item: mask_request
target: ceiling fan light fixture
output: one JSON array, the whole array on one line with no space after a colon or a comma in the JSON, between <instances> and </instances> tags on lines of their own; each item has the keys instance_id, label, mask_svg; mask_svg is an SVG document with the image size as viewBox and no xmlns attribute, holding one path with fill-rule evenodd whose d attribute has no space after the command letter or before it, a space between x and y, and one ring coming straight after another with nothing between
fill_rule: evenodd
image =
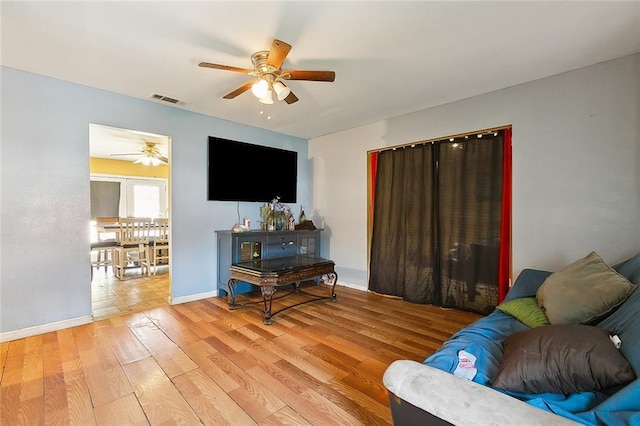
<instances>
[{"instance_id":1,"label":"ceiling fan light fixture","mask_svg":"<svg viewBox=\"0 0 640 426\"><path fill-rule=\"evenodd\" d=\"M261 98L259 98L259 102L270 105L274 103L272 95L272 90L268 89L267 90L265 96Z\"/></svg>"},{"instance_id":2,"label":"ceiling fan light fixture","mask_svg":"<svg viewBox=\"0 0 640 426\"><path fill-rule=\"evenodd\" d=\"M146 166L157 166L159 165L163 162L157 158L146 155L134 161L133 164L142 164Z\"/></svg>"},{"instance_id":3,"label":"ceiling fan light fixture","mask_svg":"<svg viewBox=\"0 0 640 426\"><path fill-rule=\"evenodd\" d=\"M251 88L252 93L259 99L265 98L267 95L267 91L269 91L269 87L268 82L264 79L262 79L252 85Z\"/></svg>"},{"instance_id":4,"label":"ceiling fan light fixture","mask_svg":"<svg viewBox=\"0 0 640 426\"><path fill-rule=\"evenodd\" d=\"M281 101L285 99L290 93L291 92L290 88L285 85L281 82L277 81L273 84L273 88L276 93L277 97L278 100Z\"/></svg>"}]
</instances>

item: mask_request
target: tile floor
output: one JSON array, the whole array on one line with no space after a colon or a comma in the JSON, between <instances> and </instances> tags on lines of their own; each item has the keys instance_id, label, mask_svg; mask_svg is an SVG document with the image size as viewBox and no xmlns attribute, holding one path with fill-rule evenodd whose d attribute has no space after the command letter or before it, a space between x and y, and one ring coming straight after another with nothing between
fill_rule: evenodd
<instances>
[{"instance_id":1,"label":"tile floor","mask_svg":"<svg viewBox=\"0 0 640 426\"><path fill-rule=\"evenodd\" d=\"M149 277L135 274L139 271L135 269L126 272L124 280L118 280L109 268L106 273L103 268L98 271L94 270L92 284L92 307L94 318L99 319L126 312L133 312L161 306L168 306L170 294L169 265L158 267L157 274Z\"/></svg>"}]
</instances>

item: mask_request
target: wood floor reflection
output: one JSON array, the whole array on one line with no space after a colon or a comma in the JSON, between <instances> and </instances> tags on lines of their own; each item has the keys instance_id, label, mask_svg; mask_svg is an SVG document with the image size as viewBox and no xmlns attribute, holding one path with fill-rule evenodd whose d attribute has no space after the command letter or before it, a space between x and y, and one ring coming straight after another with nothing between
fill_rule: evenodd
<instances>
[{"instance_id":1,"label":"wood floor reflection","mask_svg":"<svg viewBox=\"0 0 640 426\"><path fill-rule=\"evenodd\" d=\"M95 319L102 319L114 315L125 313L141 311L159 307L169 307L170 286L169 277L169 265L159 266L157 274L150 277L144 276L136 276L134 271L128 272L124 280L118 280L110 269L106 272L102 269L94 272L92 283L92 310Z\"/></svg>"}]
</instances>

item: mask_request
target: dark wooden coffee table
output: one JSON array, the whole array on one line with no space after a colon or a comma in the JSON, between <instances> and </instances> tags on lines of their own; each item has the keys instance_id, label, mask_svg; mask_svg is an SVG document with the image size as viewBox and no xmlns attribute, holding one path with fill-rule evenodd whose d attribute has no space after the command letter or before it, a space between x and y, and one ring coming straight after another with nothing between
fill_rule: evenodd
<instances>
[{"instance_id":1,"label":"dark wooden coffee table","mask_svg":"<svg viewBox=\"0 0 640 426\"><path fill-rule=\"evenodd\" d=\"M334 268L336 263L327 259L303 256L264 259L232 264L230 268L230 277L228 281L228 301L229 309L233 310L241 307L254 309L264 314L264 324L269 325L273 316L278 313L302 304L324 299L337 300L335 289L337 281L337 274ZM304 294L308 299L272 312L272 306L273 296L278 286L294 285L292 290L275 300L279 300L284 297L295 294ZM260 287L263 300L239 304L236 300L235 288L239 282L245 282ZM300 282L326 276L332 282L331 295L321 295L305 292L300 286Z\"/></svg>"}]
</instances>

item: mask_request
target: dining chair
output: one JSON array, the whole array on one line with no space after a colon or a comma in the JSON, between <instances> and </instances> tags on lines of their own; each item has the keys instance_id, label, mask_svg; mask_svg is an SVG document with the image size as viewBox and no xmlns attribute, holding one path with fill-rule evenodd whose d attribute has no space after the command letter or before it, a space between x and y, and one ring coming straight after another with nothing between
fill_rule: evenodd
<instances>
[{"instance_id":1,"label":"dining chair","mask_svg":"<svg viewBox=\"0 0 640 426\"><path fill-rule=\"evenodd\" d=\"M114 250L116 246L116 234L113 228L119 221L119 217L97 217L96 221L97 241L90 242L92 260L91 261L93 275L93 268L100 269L100 267L104 267L105 273L110 265L113 269L113 262ZM111 229L107 229L110 225Z\"/></svg>"},{"instance_id":2,"label":"dining chair","mask_svg":"<svg viewBox=\"0 0 640 426\"><path fill-rule=\"evenodd\" d=\"M170 255L169 252L169 223L168 218L156 218L152 227L152 233L150 246L151 254L151 264L153 268L153 275L156 275L158 264L168 264Z\"/></svg>"},{"instance_id":3,"label":"dining chair","mask_svg":"<svg viewBox=\"0 0 640 426\"><path fill-rule=\"evenodd\" d=\"M139 267L141 275L145 273L149 276L151 271L150 264L150 248L149 250L151 218L120 218L119 225L119 231L116 237L117 243L114 252L114 264L116 277L121 280L125 277L125 269L129 267Z\"/></svg>"}]
</instances>

